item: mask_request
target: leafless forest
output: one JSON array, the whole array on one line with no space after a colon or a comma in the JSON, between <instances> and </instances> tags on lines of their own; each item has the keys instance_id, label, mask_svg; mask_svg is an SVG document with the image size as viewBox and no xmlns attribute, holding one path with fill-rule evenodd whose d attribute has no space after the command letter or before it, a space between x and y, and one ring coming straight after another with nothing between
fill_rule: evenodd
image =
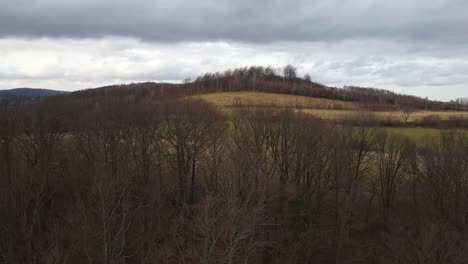
<instances>
[{"instance_id":1,"label":"leafless forest","mask_svg":"<svg viewBox=\"0 0 468 264\"><path fill-rule=\"evenodd\" d=\"M326 122L289 109L274 108L238 109L229 116L223 115L213 106L203 101L188 99L183 95L214 91L248 89L281 93L289 93L362 102L363 106L385 109L405 106L423 109L463 109L467 105L436 102L373 89L353 88L342 90L318 85L285 70L282 78L263 68L247 68L216 75L208 75L184 84L139 84L117 87L107 87L29 101L0 102L0 263L101 263L105 264L194 263L397 263L457 264L468 263L468 136L457 129L443 130L439 137L430 139L422 146L406 138L390 134L377 126L370 126L365 115L351 123Z\"/></svg>"}]
</instances>

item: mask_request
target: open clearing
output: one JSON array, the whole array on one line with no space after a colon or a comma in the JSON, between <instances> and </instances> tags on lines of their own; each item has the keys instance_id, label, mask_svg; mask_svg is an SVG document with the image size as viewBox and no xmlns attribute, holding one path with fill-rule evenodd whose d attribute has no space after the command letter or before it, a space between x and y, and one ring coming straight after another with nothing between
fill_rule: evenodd
<instances>
[{"instance_id":1,"label":"open clearing","mask_svg":"<svg viewBox=\"0 0 468 264\"><path fill-rule=\"evenodd\" d=\"M230 112L233 108L244 107L287 107L301 110L305 113L324 119L346 119L346 117L359 115L361 111L358 104L353 102L348 102L294 95L279 94L256 92L217 92L208 94L194 95L193 97L202 99L214 104L224 112ZM446 111L415 111L408 120L410 122L430 116L436 116L443 120L455 117L462 118L460 117L468 118L468 112ZM404 121L404 116L402 112L394 111L377 111L371 113L379 118Z\"/></svg>"}]
</instances>

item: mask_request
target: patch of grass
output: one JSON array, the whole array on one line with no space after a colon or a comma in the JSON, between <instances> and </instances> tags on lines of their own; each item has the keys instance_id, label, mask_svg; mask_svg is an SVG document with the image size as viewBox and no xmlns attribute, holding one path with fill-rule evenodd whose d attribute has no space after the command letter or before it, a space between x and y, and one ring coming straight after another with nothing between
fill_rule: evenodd
<instances>
[{"instance_id":1,"label":"patch of grass","mask_svg":"<svg viewBox=\"0 0 468 264\"><path fill-rule=\"evenodd\" d=\"M401 127L395 128L391 127L393 128L386 128L387 132L393 134L404 136L409 138L415 141L418 146L423 146L425 145L432 140L439 136L442 130L440 129L432 128L410 127ZM466 135L468 136L468 130L463 130Z\"/></svg>"}]
</instances>

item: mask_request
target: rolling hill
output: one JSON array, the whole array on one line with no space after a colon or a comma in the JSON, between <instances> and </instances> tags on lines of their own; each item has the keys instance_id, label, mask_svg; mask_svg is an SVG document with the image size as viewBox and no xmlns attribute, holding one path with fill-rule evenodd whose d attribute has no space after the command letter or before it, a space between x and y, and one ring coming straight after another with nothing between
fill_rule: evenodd
<instances>
[{"instance_id":1,"label":"rolling hill","mask_svg":"<svg viewBox=\"0 0 468 264\"><path fill-rule=\"evenodd\" d=\"M55 95L59 95L67 93L67 92L55 90L48 89L32 88L13 88L15 89L1 90L0 91L0 99L6 99L27 98L33 98L51 96Z\"/></svg>"}]
</instances>

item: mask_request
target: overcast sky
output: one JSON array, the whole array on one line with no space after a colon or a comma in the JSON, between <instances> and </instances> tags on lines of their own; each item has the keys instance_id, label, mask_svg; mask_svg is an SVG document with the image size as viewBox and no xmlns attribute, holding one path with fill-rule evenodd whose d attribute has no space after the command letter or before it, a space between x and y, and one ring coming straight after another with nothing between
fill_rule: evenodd
<instances>
[{"instance_id":1,"label":"overcast sky","mask_svg":"<svg viewBox=\"0 0 468 264\"><path fill-rule=\"evenodd\" d=\"M0 89L19 87L35 87L65 90L75 90L111 84L145 81L178 81L207 72L220 71L235 67L257 65L280 67L289 64L297 65L300 76L308 72L316 82L335 86L352 85L377 87L437 99L446 100L468 96L468 0L302 0L298 1L284 0L170 0L0 0Z\"/></svg>"}]
</instances>

